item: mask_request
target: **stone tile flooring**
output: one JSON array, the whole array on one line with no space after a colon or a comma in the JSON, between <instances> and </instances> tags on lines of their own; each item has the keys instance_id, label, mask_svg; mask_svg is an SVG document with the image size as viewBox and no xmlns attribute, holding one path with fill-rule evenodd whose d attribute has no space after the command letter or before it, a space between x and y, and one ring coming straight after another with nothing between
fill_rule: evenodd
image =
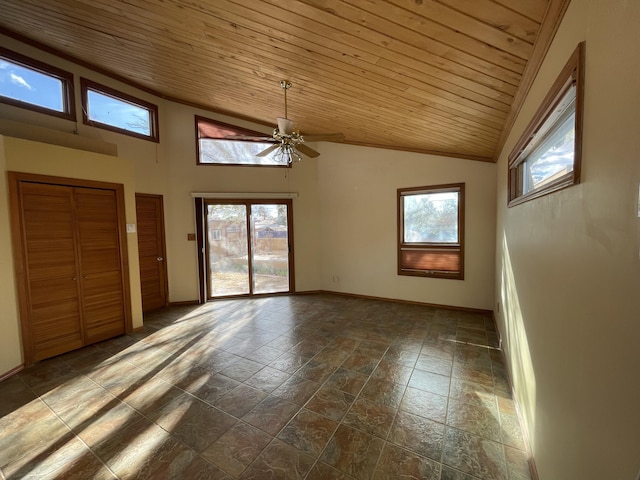
<instances>
[{"instance_id":1,"label":"stone tile flooring","mask_svg":"<svg viewBox=\"0 0 640 480\"><path fill-rule=\"evenodd\" d=\"M126 479L323 479L530 480L524 444L491 318L485 315L331 295L302 295L298 296L218 301L196 307L173 307L147 316L143 332L114 339L41 362L0 383L0 467L3 478Z\"/></svg>"}]
</instances>

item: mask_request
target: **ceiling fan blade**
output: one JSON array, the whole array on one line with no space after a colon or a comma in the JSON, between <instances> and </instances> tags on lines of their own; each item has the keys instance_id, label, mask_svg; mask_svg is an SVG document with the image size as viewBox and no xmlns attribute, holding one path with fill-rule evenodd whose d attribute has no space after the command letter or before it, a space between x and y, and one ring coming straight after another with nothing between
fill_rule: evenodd
<instances>
[{"instance_id":1,"label":"ceiling fan blade","mask_svg":"<svg viewBox=\"0 0 640 480\"><path fill-rule=\"evenodd\" d=\"M315 134L303 135L305 141L312 142L320 141L335 142L341 142L345 140L345 135L341 133L333 133L331 134Z\"/></svg>"},{"instance_id":2,"label":"ceiling fan blade","mask_svg":"<svg viewBox=\"0 0 640 480\"><path fill-rule=\"evenodd\" d=\"M239 135L227 135L223 138L238 141L252 141L259 142L272 141L274 137L270 136L259 136Z\"/></svg>"},{"instance_id":3,"label":"ceiling fan blade","mask_svg":"<svg viewBox=\"0 0 640 480\"><path fill-rule=\"evenodd\" d=\"M275 150L281 146L279 145L281 144L277 143L270 146L264 150L255 155L258 157L264 157L268 155Z\"/></svg>"},{"instance_id":4,"label":"ceiling fan blade","mask_svg":"<svg viewBox=\"0 0 640 480\"><path fill-rule=\"evenodd\" d=\"M293 130L293 122L287 118L279 117L277 119L278 131L282 134L291 134Z\"/></svg>"},{"instance_id":5,"label":"ceiling fan blade","mask_svg":"<svg viewBox=\"0 0 640 480\"><path fill-rule=\"evenodd\" d=\"M313 158L317 157L321 154L320 153L311 148L306 145L302 144L298 144L295 148L301 153L309 157Z\"/></svg>"}]
</instances>

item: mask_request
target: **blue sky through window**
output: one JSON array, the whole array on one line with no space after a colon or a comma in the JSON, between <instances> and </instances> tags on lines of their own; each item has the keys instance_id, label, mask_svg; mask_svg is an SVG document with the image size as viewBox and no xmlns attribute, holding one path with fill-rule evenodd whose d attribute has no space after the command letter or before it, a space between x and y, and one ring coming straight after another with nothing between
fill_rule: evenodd
<instances>
[{"instance_id":1,"label":"blue sky through window","mask_svg":"<svg viewBox=\"0 0 640 480\"><path fill-rule=\"evenodd\" d=\"M147 136L151 136L151 130L150 111L143 107L88 89L87 92L88 103L87 114L90 120L137 133Z\"/></svg>"},{"instance_id":2,"label":"blue sky through window","mask_svg":"<svg viewBox=\"0 0 640 480\"><path fill-rule=\"evenodd\" d=\"M60 112L64 112L64 93L63 82L59 79L2 59L0 59L0 95L15 100L27 103Z\"/></svg>"}]
</instances>

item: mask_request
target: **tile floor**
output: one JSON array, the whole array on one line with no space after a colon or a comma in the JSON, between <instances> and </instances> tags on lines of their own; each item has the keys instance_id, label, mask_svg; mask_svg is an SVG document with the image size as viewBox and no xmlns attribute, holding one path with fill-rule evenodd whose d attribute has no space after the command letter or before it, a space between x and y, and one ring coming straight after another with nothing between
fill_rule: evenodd
<instances>
[{"instance_id":1,"label":"tile floor","mask_svg":"<svg viewBox=\"0 0 640 480\"><path fill-rule=\"evenodd\" d=\"M509 390L494 327L489 316L427 307L328 295L303 295L287 297L219 301L196 307L173 307L147 316L144 330L44 361L0 383L0 466L2 478L127 479L327 479L530 480L525 447Z\"/></svg>"}]
</instances>

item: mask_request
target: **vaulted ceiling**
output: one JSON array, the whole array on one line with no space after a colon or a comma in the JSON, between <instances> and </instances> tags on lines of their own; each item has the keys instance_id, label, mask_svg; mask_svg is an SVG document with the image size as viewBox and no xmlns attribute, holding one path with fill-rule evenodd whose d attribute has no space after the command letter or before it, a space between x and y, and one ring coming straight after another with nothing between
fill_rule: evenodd
<instances>
[{"instance_id":1,"label":"vaulted ceiling","mask_svg":"<svg viewBox=\"0 0 640 480\"><path fill-rule=\"evenodd\" d=\"M441 154L493 162L526 89L531 82L568 0L61 0L0 0L0 32L42 44L68 57L163 96L225 114L271 126L285 112L280 80L287 79L294 85L288 92L288 116L304 134L343 132L346 143Z\"/></svg>"}]
</instances>

